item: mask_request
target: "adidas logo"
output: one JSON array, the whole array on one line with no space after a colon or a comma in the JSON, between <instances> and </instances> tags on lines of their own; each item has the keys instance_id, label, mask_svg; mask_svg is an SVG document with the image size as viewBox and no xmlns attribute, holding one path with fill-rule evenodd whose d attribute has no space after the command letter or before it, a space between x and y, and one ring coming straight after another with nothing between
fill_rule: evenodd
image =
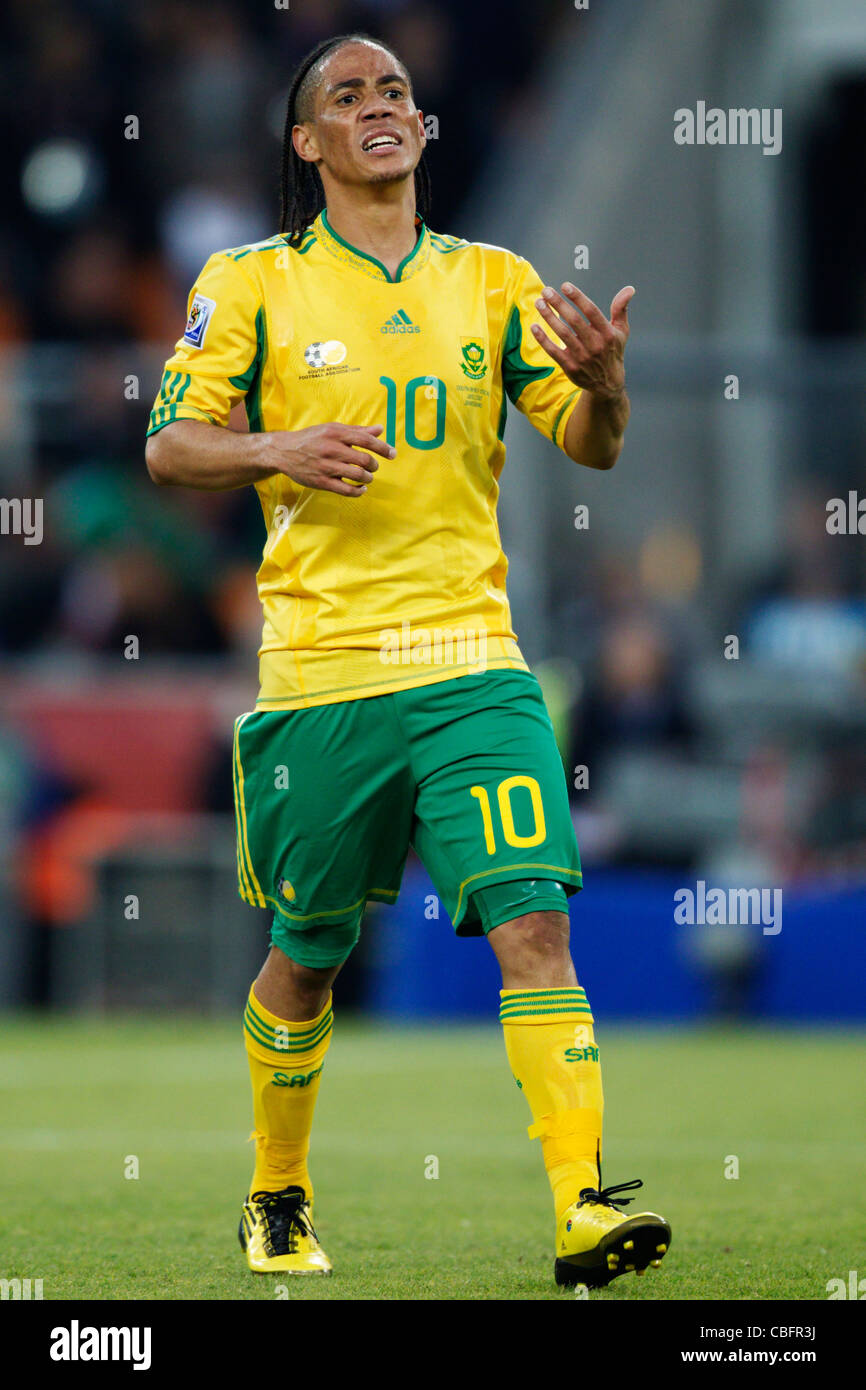
<instances>
[{"instance_id":1,"label":"adidas logo","mask_svg":"<svg viewBox=\"0 0 866 1390\"><path fill-rule=\"evenodd\" d=\"M405 333L417 333L421 331L420 327L414 324L404 310L399 310L380 327L380 332L384 334Z\"/></svg>"}]
</instances>

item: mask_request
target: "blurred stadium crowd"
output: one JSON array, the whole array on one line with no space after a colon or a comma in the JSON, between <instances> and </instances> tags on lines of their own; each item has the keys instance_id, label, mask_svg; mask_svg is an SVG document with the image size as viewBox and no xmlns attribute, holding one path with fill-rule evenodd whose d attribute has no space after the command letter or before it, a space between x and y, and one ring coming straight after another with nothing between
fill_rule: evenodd
<instances>
[{"instance_id":1,"label":"blurred stadium crowd","mask_svg":"<svg viewBox=\"0 0 866 1390\"><path fill-rule=\"evenodd\" d=\"M438 225L448 226L495 132L531 98L530 79L550 6L497 5L497 25L460 3L346 3L342 0L292 0L290 11L236 0L151 0L129 9L98 0L28 6L21 0L6 7L0 24L7 151L2 171L7 216L0 242L0 341L6 348L3 489L43 497L52 519L37 558L6 544L0 564L0 649L17 654L58 645L91 651L116 651L118 634L137 631L150 651L225 654L237 641L235 561L242 561L244 577L261 546L255 497L156 498L142 470L142 441L156 381L153 370L179 335L188 288L212 250L270 235L277 225L279 153L289 76L300 57L325 36L357 28L375 28L403 54L425 105L453 133L442 156L431 141ZM140 377L139 399L118 388L132 374ZM15 354L30 343L55 347L27 359ZM474 63L483 38L490 60Z\"/></svg>"},{"instance_id":2,"label":"blurred stadium crowd","mask_svg":"<svg viewBox=\"0 0 866 1390\"><path fill-rule=\"evenodd\" d=\"M495 141L543 110L543 57L556 38L555 5L504 0L494 8L451 0L291 0L290 10L241 0L150 0L124 7L107 0L8 0L0 25L5 157L0 168L6 217L0 239L0 493L45 499L44 539L37 547L0 537L0 774L4 904L40 930L80 919L93 901L87 863L125 838L130 815L230 811L231 780L227 746L232 717L252 702L260 619L253 577L263 541L254 493L156 492L143 469L144 432L163 361L181 330L187 290L210 251L272 234L277 224L279 149L289 75L301 55L326 35L361 27L382 36L401 54L414 78L419 105L437 117L449 138L429 145L436 228L460 234L460 208ZM573 790L584 859L699 867L706 845L725 846L708 813L713 807L776 882L814 871L861 878L866 872L866 761L860 723L848 717L847 697L866 677L866 570L860 537L829 537L821 487L791 492L786 562L731 596L725 631L740 634L754 680L745 704L766 713L763 725L724 703L705 667L719 636L706 630L706 557L679 556L694 581L672 598L657 581L657 557L591 549L573 589L554 606L553 645L541 667L568 769L591 765L590 790ZM43 999L49 990L37 954L21 981L24 997ZM812 684L786 718L788 696L807 670ZM139 638L139 662L122 659L128 634Z\"/></svg>"}]
</instances>

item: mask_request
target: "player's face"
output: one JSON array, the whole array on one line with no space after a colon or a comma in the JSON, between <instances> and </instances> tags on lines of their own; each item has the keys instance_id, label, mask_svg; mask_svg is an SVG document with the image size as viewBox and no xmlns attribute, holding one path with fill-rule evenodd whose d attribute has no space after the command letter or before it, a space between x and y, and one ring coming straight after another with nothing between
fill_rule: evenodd
<instances>
[{"instance_id":1,"label":"player's face","mask_svg":"<svg viewBox=\"0 0 866 1390\"><path fill-rule=\"evenodd\" d=\"M407 180L417 166L425 141L422 115L414 104L407 76L391 54L374 44L354 43L337 50L325 63L317 91L314 122L295 131L306 135L306 144L296 138L296 147L303 158L311 158L319 163L320 173L344 184L367 184Z\"/></svg>"}]
</instances>

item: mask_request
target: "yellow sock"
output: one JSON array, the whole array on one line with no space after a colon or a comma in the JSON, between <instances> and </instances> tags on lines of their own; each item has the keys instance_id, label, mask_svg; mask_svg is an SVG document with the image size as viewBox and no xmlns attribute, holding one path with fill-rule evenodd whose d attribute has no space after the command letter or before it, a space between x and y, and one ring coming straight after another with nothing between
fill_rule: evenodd
<instances>
[{"instance_id":1,"label":"yellow sock","mask_svg":"<svg viewBox=\"0 0 866 1390\"><path fill-rule=\"evenodd\" d=\"M583 989L577 986L552 989L502 990L500 1012L507 1054L515 1080L526 1096L535 1123L528 1130L530 1138L540 1137L544 1161L553 1193L557 1220L583 1188L599 1186L603 1105L601 1071L593 1030L593 1017Z\"/></svg>"},{"instance_id":2,"label":"yellow sock","mask_svg":"<svg viewBox=\"0 0 866 1390\"><path fill-rule=\"evenodd\" d=\"M289 1186L302 1186L310 1202L313 1194L307 1163L314 1110L325 1056L330 1042L333 1020L331 994L321 1013L313 1020L298 1022L282 1020L263 1007L251 989L244 1017L244 1036L252 1083L255 1127L252 1136L256 1142L256 1159L250 1194L260 1190L277 1191Z\"/></svg>"}]
</instances>

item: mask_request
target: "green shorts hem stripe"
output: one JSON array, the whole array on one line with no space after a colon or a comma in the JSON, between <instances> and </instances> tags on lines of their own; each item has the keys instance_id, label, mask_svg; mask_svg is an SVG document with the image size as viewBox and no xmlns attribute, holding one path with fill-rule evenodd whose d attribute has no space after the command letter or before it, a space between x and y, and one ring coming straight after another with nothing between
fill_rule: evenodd
<instances>
[{"instance_id":1,"label":"green shorts hem stripe","mask_svg":"<svg viewBox=\"0 0 866 1390\"><path fill-rule=\"evenodd\" d=\"M531 904L516 907L512 904L502 904L490 914L482 914L482 931L487 935L498 926L530 912L555 911L567 913L567 895L563 889L556 895L533 897ZM518 885L526 880L517 880Z\"/></svg>"},{"instance_id":2,"label":"green shorts hem stripe","mask_svg":"<svg viewBox=\"0 0 866 1390\"><path fill-rule=\"evenodd\" d=\"M307 922L326 917L345 918L363 908L367 900L381 901L391 905L398 896L400 890L369 890L364 899L349 907L325 911L304 916L287 912L283 901L273 895L261 893L261 898L246 890L239 884L239 897L249 905L261 908L270 907L276 914L290 922Z\"/></svg>"},{"instance_id":3,"label":"green shorts hem stripe","mask_svg":"<svg viewBox=\"0 0 866 1390\"><path fill-rule=\"evenodd\" d=\"M282 917L291 922L306 922L328 917L347 918L365 907L367 901L371 900L383 902L390 904L399 896L399 889L390 890L384 889L369 889L364 898L349 906L305 915L290 913L280 900L268 895L264 895L267 903Z\"/></svg>"},{"instance_id":4,"label":"green shorts hem stripe","mask_svg":"<svg viewBox=\"0 0 866 1390\"><path fill-rule=\"evenodd\" d=\"M541 863L518 863L482 871L462 881L459 888L454 920L460 921L464 892L468 885L482 879L497 876L497 882L505 882L532 875L536 876L543 870L545 878L563 879L573 886L582 887L582 871L569 868Z\"/></svg>"},{"instance_id":5,"label":"green shorts hem stripe","mask_svg":"<svg viewBox=\"0 0 866 1390\"><path fill-rule=\"evenodd\" d=\"M351 953L360 935L360 914L348 923L324 924L312 927L291 927L275 915L270 938L272 944L297 963L311 968L328 969L341 965Z\"/></svg>"},{"instance_id":6,"label":"green shorts hem stripe","mask_svg":"<svg viewBox=\"0 0 866 1390\"><path fill-rule=\"evenodd\" d=\"M289 912L277 899L268 897L267 901L273 906L275 911L282 917L293 923L314 921L326 918L348 918L363 909L366 901L366 897L360 899L350 906L331 910L325 910L308 914L297 914Z\"/></svg>"}]
</instances>

